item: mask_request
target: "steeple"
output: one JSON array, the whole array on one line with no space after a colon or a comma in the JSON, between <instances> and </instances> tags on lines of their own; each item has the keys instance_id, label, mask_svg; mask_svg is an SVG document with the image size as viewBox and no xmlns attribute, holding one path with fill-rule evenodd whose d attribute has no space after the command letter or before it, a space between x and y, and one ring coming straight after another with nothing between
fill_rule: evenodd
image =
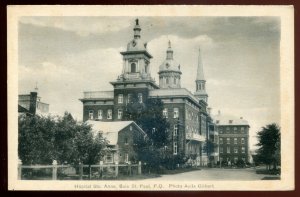
<instances>
[{"instance_id":1,"label":"steeple","mask_svg":"<svg viewBox=\"0 0 300 197\"><path fill-rule=\"evenodd\" d=\"M201 55L201 49L199 48L198 60L197 75L196 80L204 80L205 82L203 67Z\"/></svg>"},{"instance_id":2,"label":"steeple","mask_svg":"<svg viewBox=\"0 0 300 197\"><path fill-rule=\"evenodd\" d=\"M200 100L205 100L203 101L207 102L208 96L206 92L206 86L205 88L206 81L204 77L203 64L202 65L201 51L199 47L198 62L197 70L196 83L196 91L194 95Z\"/></svg>"}]
</instances>

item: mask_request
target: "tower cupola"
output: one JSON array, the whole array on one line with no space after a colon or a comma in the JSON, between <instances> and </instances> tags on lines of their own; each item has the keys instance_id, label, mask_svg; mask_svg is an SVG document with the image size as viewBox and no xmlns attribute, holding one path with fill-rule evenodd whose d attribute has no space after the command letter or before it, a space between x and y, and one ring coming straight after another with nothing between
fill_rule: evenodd
<instances>
[{"instance_id":1,"label":"tower cupola","mask_svg":"<svg viewBox=\"0 0 300 197\"><path fill-rule=\"evenodd\" d=\"M173 57L173 50L171 46L171 42L169 41L168 43L168 47L166 51L166 60L160 65L158 75L159 73L159 87L162 88L180 88L181 86L180 79L181 81L181 75L182 73L180 69L180 64L175 61Z\"/></svg>"}]
</instances>

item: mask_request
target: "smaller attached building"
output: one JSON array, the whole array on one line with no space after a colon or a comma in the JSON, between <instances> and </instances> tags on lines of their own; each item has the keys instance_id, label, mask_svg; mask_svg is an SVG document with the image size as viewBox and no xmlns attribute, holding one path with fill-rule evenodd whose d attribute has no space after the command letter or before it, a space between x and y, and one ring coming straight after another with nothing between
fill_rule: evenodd
<instances>
[{"instance_id":1,"label":"smaller attached building","mask_svg":"<svg viewBox=\"0 0 300 197\"><path fill-rule=\"evenodd\" d=\"M107 122L88 120L87 124L91 125L93 130L94 134L101 132L108 142L108 151L104 158L104 163L128 163L129 161L132 163L137 163L137 154L135 149L139 141L144 139L146 137L146 133L133 121L121 121Z\"/></svg>"},{"instance_id":2,"label":"smaller attached building","mask_svg":"<svg viewBox=\"0 0 300 197\"><path fill-rule=\"evenodd\" d=\"M219 156L220 162L225 162L233 164L237 163L238 160L242 160L247 163L249 160L249 129L250 127L248 121L244 120L241 116L241 118L232 117L234 116L222 115L221 115L220 111L218 115L213 118L215 122L219 136Z\"/></svg>"}]
</instances>

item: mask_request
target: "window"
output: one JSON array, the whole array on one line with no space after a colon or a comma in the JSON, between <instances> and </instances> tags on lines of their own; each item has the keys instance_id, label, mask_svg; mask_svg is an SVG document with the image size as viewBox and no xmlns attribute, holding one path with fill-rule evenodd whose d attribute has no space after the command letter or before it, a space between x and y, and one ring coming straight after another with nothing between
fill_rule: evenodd
<instances>
[{"instance_id":1,"label":"window","mask_svg":"<svg viewBox=\"0 0 300 197\"><path fill-rule=\"evenodd\" d=\"M143 101L142 96L143 98L142 93L138 93L138 101L139 103L143 103Z\"/></svg>"},{"instance_id":2,"label":"window","mask_svg":"<svg viewBox=\"0 0 300 197\"><path fill-rule=\"evenodd\" d=\"M98 119L102 119L103 117L103 110L98 110Z\"/></svg>"},{"instance_id":3,"label":"window","mask_svg":"<svg viewBox=\"0 0 300 197\"><path fill-rule=\"evenodd\" d=\"M245 138L241 138L241 144L245 144Z\"/></svg>"},{"instance_id":4,"label":"window","mask_svg":"<svg viewBox=\"0 0 300 197\"><path fill-rule=\"evenodd\" d=\"M238 148L236 147L234 147L234 153L238 153Z\"/></svg>"},{"instance_id":5,"label":"window","mask_svg":"<svg viewBox=\"0 0 300 197\"><path fill-rule=\"evenodd\" d=\"M164 108L163 113L163 117L168 118L168 109L166 108Z\"/></svg>"},{"instance_id":6,"label":"window","mask_svg":"<svg viewBox=\"0 0 300 197\"><path fill-rule=\"evenodd\" d=\"M178 108L174 108L174 118L178 118L179 116L179 109Z\"/></svg>"},{"instance_id":7,"label":"window","mask_svg":"<svg viewBox=\"0 0 300 197\"><path fill-rule=\"evenodd\" d=\"M167 76L166 80L166 84L169 84L169 78Z\"/></svg>"},{"instance_id":8,"label":"window","mask_svg":"<svg viewBox=\"0 0 300 197\"><path fill-rule=\"evenodd\" d=\"M156 132L156 128L152 128L152 134Z\"/></svg>"},{"instance_id":9,"label":"window","mask_svg":"<svg viewBox=\"0 0 300 197\"><path fill-rule=\"evenodd\" d=\"M128 138L126 136L124 140L125 145L128 145Z\"/></svg>"},{"instance_id":10,"label":"window","mask_svg":"<svg viewBox=\"0 0 300 197\"><path fill-rule=\"evenodd\" d=\"M237 163L238 159L238 157L234 157L234 162Z\"/></svg>"},{"instance_id":11,"label":"window","mask_svg":"<svg viewBox=\"0 0 300 197\"><path fill-rule=\"evenodd\" d=\"M119 94L118 97L118 103L123 103L123 94Z\"/></svg>"},{"instance_id":12,"label":"window","mask_svg":"<svg viewBox=\"0 0 300 197\"><path fill-rule=\"evenodd\" d=\"M245 147L241 147L241 152L244 153L245 153Z\"/></svg>"},{"instance_id":13,"label":"window","mask_svg":"<svg viewBox=\"0 0 300 197\"><path fill-rule=\"evenodd\" d=\"M131 63L131 72L134 73L136 72L136 64L135 63Z\"/></svg>"},{"instance_id":14,"label":"window","mask_svg":"<svg viewBox=\"0 0 300 197\"><path fill-rule=\"evenodd\" d=\"M110 109L108 109L107 114L107 119L112 119L112 110Z\"/></svg>"},{"instance_id":15,"label":"window","mask_svg":"<svg viewBox=\"0 0 300 197\"><path fill-rule=\"evenodd\" d=\"M174 127L174 136L177 136L178 134L178 125L175 124Z\"/></svg>"},{"instance_id":16,"label":"window","mask_svg":"<svg viewBox=\"0 0 300 197\"><path fill-rule=\"evenodd\" d=\"M230 144L230 138L227 138L227 144Z\"/></svg>"},{"instance_id":17,"label":"window","mask_svg":"<svg viewBox=\"0 0 300 197\"><path fill-rule=\"evenodd\" d=\"M244 127L241 127L241 133L244 133Z\"/></svg>"},{"instance_id":18,"label":"window","mask_svg":"<svg viewBox=\"0 0 300 197\"><path fill-rule=\"evenodd\" d=\"M89 113L89 119L92 120L93 120L93 110L90 110Z\"/></svg>"},{"instance_id":19,"label":"window","mask_svg":"<svg viewBox=\"0 0 300 197\"><path fill-rule=\"evenodd\" d=\"M220 147L220 148L219 152L222 153L223 153L223 147Z\"/></svg>"},{"instance_id":20,"label":"window","mask_svg":"<svg viewBox=\"0 0 300 197\"><path fill-rule=\"evenodd\" d=\"M219 141L220 144L223 144L223 138L220 138Z\"/></svg>"},{"instance_id":21,"label":"window","mask_svg":"<svg viewBox=\"0 0 300 197\"><path fill-rule=\"evenodd\" d=\"M227 149L227 153L230 153L230 147L228 145Z\"/></svg>"},{"instance_id":22,"label":"window","mask_svg":"<svg viewBox=\"0 0 300 197\"><path fill-rule=\"evenodd\" d=\"M128 94L127 101L129 103L133 102L132 101L132 94Z\"/></svg>"},{"instance_id":23,"label":"window","mask_svg":"<svg viewBox=\"0 0 300 197\"><path fill-rule=\"evenodd\" d=\"M178 149L177 142L174 142L173 145L174 149L173 152L174 150L173 154L176 155L177 155Z\"/></svg>"},{"instance_id":24,"label":"window","mask_svg":"<svg viewBox=\"0 0 300 197\"><path fill-rule=\"evenodd\" d=\"M106 163L113 163L113 154L112 153L108 153L106 156Z\"/></svg>"},{"instance_id":25,"label":"window","mask_svg":"<svg viewBox=\"0 0 300 197\"><path fill-rule=\"evenodd\" d=\"M118 119L122 119L123 111L122 109L118 109Z\"/></svg>"},{"instance_id":26,"label":"window","mask_svg":"<svg viewBox=\"0 0 300 197\"><path fill-rule=\"evenodd\" d=\"M176 84L176 78L174 78L174 84Z\"/></svg>"},{"instance_id":27,"label":"window","mask_svg":"<svg viewBox=\"0 0 300 197\"><path fill-rule=\"evenodd\" d=\"M229 133L230 128L228 127L226 127L226 133Z\"/></svg>"},{"instance_id":28,"label":"window","mask_svg":"<svg viewBox=\"0 0 300 197\"><path fill-rule=\"evenodd\" d=\"M237 144L237 138L234 138L234 144Z\"/></svg>"},{"instance_id":29,"label":"window","mask_svg":"<svg viewBox=\"0 0 300 197\"><path fill-rule=\"evenodd\" d=\"M128 163L129 160L129 156L127 152L125 155L125 163Z\"/></svg>"}]
</instances>

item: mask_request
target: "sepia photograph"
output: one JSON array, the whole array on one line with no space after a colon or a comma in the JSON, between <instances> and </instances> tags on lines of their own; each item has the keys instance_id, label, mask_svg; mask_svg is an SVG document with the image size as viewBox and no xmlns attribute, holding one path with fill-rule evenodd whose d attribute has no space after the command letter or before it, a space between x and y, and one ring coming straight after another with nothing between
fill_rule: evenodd
<instances>
[{"instance_id":1,"label":"sepia photograph","mask_svg":"<svg viewBox=\"0 0 300 197\"><path fill-rule=\"evenodd\" d=\"M246 190L290 190L294 188L294 156L293 71L293 8L288 6L123 6L69 6L9 6L8 11L8 78L8 107L9 117L8 126L9 189L58 190Z\"/></svg>"}]
</instances>

